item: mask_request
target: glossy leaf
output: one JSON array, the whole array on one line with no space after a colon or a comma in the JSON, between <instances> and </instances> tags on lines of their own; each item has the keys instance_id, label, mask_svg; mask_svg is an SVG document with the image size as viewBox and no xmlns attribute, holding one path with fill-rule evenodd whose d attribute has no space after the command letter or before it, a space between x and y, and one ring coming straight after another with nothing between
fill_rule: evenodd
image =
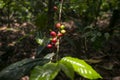
<instances>
[{"instance_id":1,"label":"glossy leaf","mask_svg":"<svg viewBox=\"0 0 120 80\"><path fill-rule=\"evenodd\" d=\"M63 60L61 61L64 61L66 63L70 63L72 66L75 72L76 72L80 75L86 78L91 79L95 79L102 78L94 69L83 60L82 60L75 58L69 57L65 57L61 59Z\"/></svg>"},{"instance_id":2,"label":"glossy leaf","mask_svg":"<svg viewBox=\"0 0 120 80\"><path fill-rule=\"evenodd\" d=\"M17 62L13 64L12 64L6 68L1 71L0 74L0 80L18 80L19 79L26 74L30 72L30 71L33 67L38 65L42 65L50 61L48 60L50 59L24 59L24 60Z\"/></svg>"},{"instance_id":3,"label":"glossy leaf","mask_svg":"<svg viewBox=\"0 0 120 80\"><path fill-rule=\"evenodd\" d=\"M60 69L60 68L57 63L48 63L43 66L38 66L33 69L30 77L30 80L53 80L56 76L58 73Z\"/></svg>"},{"instance_id":4,"label":"glossy leaf","mask_svg":"<svg viewBox=\"0 0 120 80\"><path fill-rule=\"evenodd\" d=\"M60 67L63 72L72 80L74 79L74 70L71 64L62 60L60 62Z\"/></svg>"}]
</instances>

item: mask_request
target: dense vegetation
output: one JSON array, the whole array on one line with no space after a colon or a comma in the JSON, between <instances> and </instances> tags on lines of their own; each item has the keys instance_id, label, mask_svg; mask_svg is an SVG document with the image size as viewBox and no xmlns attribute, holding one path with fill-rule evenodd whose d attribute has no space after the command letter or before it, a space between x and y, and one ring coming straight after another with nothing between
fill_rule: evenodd
<instances>
[{"instance_id":1,"label":"dense vegetation","mask_svg":"<svg viewBox=\"0 0 120 80\"><path fill-rule=\"evenodd\" d=\"M83 60L93 67L95 71L97 71L104 79L109 80L120 79L120 67L120 45L119 47L120 41L120 1L116 0L0 0L0 72L0 80L7 76L6 80L15 80L20 79L26 75L29 77L31 73L30 72L33 68L33 73L36 72L36 74L42 74L35 70L36 68L47 69L46 65L57 67L56 66L59 61L61 65L65 64L63 59L67 59L70 61L75 59L66 57L67 56L78 58ZM53 74L52 77L54 76L55 80L63 80L72 79L74 78L69 76L73 74L68 74L66 72L56 69L56 73ZM59 39L59 46L51 48L50 42L51 36L56 36L56 32L66 33L62 37L56 38ZM74 67L73 71L76 71L74 80L86 79L84 78L92 79L90 74L86 76L81 72L77 71ZM59 29L55 27L57 22L65 26ZM68 62L67 66L68 70L72 69L70 64ZM57 40L52 38L52 42L56 44ZM49 64L45 64L50 61L56 63ZM10 70L11 72L5 74L5 72ZM56 31L51 34L49 33L52 31ZM46 57L47 54L47 59L45 58L43 59L44 55ZM75 60L77 62L80 64L79 60ZM37 65L41 65L37 67L32 68ZM53 52L58 54L54 55ZM9 68L3 69L8 66ZM92 68L87 68L90 69L92 72ZM78 73L82 74L81 77ZM53 68L50 69L54 71ZM9 75L14 73L14 75ZM10 64L14 64L10 66ZM81 66L76 66L79 67Z\"/></svg>"}]
</instances>

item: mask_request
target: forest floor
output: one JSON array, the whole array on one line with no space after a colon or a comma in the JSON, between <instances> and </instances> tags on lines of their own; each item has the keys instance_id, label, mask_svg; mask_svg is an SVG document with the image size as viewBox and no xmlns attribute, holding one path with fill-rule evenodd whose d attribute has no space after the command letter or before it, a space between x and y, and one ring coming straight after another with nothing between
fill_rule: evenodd
<instances>
[{"instance_id":1,"label":"forest floor","mask_svg":"<svg viewBox=\"0 0 120 80\"><path fill-rule=\"evenodd\" d=\"M114 36L105 42L104 41L103 47L99 50L93 50L91 47L92 44L87 43L87 49L85 49L84 45L81 39L80 35L74 30L70 30L65 36L65 37L63 37L61 42L59 55L60 57L67 56L71 56L83 59L95 68L95 70L103 76L103 80L120 80L120 37L118 37ZM35 40L35 35L33 32L35 31L35 27L29 23L25 23L21 24L22 25L16 23L11 27L1 26L0 29L0 70L1 70L7 66L13 63L23 59L26 58L31 58L36 52L37 47L38 49L38 45ZM76 79L74 80L83 80L81 79L76 77ZM69 40L72 40L72 42L69 42ZM65 38L66 36L68 38Z\"/></svg>"}]
</instances>

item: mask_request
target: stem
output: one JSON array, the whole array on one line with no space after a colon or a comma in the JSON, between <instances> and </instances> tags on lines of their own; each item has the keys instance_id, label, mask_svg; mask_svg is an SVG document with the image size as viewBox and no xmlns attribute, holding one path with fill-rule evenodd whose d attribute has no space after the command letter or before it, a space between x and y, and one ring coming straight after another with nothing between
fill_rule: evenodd
<instances>
[{"instance_id":1,"label":"stem","mask_svg":"<svg viewBox=\"0 0 120 80\"><path fill-rule=\"evenodd\" d=\"M58 42L57 47L56 56L56 60L60 59L59 58L58 54L60 49L59 50L60 46L60 39L62 38L58 39L57 44ZM61 0L60 4L59 15L59 22L61 22L61 21L62 10L63 0Z\"/></svg>"},{"instance_id":2,"label":"stem","mask_svg":"<svg viewBox=\"0 0 120 80\"><path fill-rule=\"evenodd\" d=\"M60 40L59 38L57 42L57 47L56 56L56 60L60 59L59 58L58 54L59 52L59 50Z\"/></svg>"},{"instance_id":3,"label":"stem","mask_svg":"<svg viewBox=\"0 0 120 80\"><path fill-rule=\"evenodd\" d=\"M62 11L63 0L61 0L59 12L59 21L61 21L61 17Z\"/></svg>"}]
</instances>

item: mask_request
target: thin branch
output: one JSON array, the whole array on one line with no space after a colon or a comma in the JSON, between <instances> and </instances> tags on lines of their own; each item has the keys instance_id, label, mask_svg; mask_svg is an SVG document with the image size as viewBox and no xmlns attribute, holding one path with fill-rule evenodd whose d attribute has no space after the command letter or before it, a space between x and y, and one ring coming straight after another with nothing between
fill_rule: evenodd
<instances>
[{"instance_id":1,"label":"thin branch","mask_svg":"<svg viewBox=\"0 0 120 80\"><path fill-rule=\"evenodd\" d=\"M62 10L63 0L61 0L59 12L59 21L61 21Z\"/></svg>"},{"instance_id":2,"label":"thin branch","mask_svg":"<svg viewBox=\"0 0 120 80\"><path fill-rule=\"evenodd\" d=\"M58 60L58 55L60 48L59 50L60 46L60 42L61 38L59 39L58 39L57 43L57 47L56 56L56 60ZM61 0L59 12L59 21L61 21L62 10L63 0Z\"/></svg>"}]
</instances>

